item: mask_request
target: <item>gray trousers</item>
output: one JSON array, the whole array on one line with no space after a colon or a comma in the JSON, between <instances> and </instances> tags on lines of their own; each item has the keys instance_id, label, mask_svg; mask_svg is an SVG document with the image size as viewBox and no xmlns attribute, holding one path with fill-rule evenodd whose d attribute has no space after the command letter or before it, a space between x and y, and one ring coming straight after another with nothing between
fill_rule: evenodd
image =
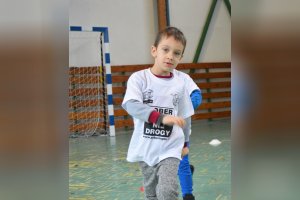
<instances>
[{"instance_id":1,"label":"gray trousers","mask_svg":"<svg viewBox=\"0 0 300 200\"><path fill-rule=\"evenodd\" d=\"M178 190L179 186L177 177L178 169L179 164L180 160L176 158L166 158L159 163L152 167L148 166L145 162L139 162L142 172L144 178L144 182L145 200L177 200L179 195Z\"/></svg>"}]
</instances>

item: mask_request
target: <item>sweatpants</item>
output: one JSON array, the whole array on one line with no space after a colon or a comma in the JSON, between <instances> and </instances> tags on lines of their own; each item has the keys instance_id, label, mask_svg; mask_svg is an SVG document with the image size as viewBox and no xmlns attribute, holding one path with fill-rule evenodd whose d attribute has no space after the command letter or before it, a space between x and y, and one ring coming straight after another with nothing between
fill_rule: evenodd
<instances>
[{"instance_id":1,"label":"sweatpants","mask_svg":"<svg viewBox=\"0 0 300 200\"><path fill-rule=\"evenodd\" d=\"M179 195L178 190L179 186L177 176L178 168L180 160L176 158L166 158L154 166L149 166L144 162L139 162L143 176L144 180L144 190L145 200L177 200Z\"/></svg>"}]
</instances>

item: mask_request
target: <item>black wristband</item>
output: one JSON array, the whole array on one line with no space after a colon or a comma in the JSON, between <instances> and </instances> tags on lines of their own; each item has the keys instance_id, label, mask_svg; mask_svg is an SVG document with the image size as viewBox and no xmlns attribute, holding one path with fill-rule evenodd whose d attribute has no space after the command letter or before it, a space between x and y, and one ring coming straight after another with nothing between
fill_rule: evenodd
<instances>
[{"instance_id":1,"label":"black wristband","mask_svg":"<svg viewBox=\"0 0 300 200\"><path fill-rule=\"evenodd\" d=\"M188 142L184 142L184 148L187 147L188 147Z\"/></svg>"}]
</instances>

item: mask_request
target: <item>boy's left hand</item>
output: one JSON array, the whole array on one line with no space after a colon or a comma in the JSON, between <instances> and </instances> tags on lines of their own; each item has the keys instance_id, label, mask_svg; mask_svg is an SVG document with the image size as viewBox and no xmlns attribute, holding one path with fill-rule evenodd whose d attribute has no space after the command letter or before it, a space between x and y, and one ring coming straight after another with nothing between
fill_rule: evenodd
<instances>
[{"instance_id":1,"label":"boy's left hand","mask_svg":"<svg viewBox=\"0 0 300 200\"><path fill-rule=\"evenodd\" d=\"M182 157L183 157L189 153L189 148L188 147L184 147L182 150L181 158Z\"/></svg>"}]
</instances>

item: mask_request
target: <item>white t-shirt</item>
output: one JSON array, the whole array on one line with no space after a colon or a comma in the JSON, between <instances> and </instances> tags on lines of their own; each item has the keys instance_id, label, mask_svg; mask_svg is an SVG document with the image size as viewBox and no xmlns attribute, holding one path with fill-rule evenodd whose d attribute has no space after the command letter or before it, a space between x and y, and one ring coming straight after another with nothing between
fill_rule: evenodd
<instances>
[{"instance_id":1,"label":"white t-shirt","mask_svg":"<svg viewBox=\"0 0 300 200\"><path fill-rule=\"evenodd\" d=\"M183 79L185 83L187 91L190 97L191 93L195 90L199 90L201 91L200 89L191 77L187 74L183 72L179 71L175 69L173 71L174 75L175 74L179 77ZM190 128L189 135L191 135L191 130ZM186 140L189 141L189 140L190 139Z\"/></svg>"},{"instance_id":2,"label":"white t-shirt","mask_svg":"<svg viewBox=\"0 0 300 200\"><path fill-rule=\"evenodd\" d=\"M127 90L122 104L124 104L130 100L136 100L144 103L161 113L176 116L180 116L185 119L193 115L194 111L184 80L177 75L177 73L170 79L159 78L151 73L150 68L133 73L130 77L127 83ZM181 159L181 153L184 143L184 134L181 127L175 125L171 127L169 126L156 126L155 124L149 123L133 117L134 121L134 131L130 142L127 157L128 162L135 162L142 161L146 162L149 166L153 166L162 160L169 157L173 157Z\"/></svg>"},{"instance_id":3,"label":"white t-shirt","mask_svg":"<svg viewBox=\"0 0 300 200\"><path fill-rule=\"evenodd\" d=\"M179 71L175 69L173 71L174 75L175 74L184 80L185 84L186 84L186 88L188 92L189 96L194 90L199 90L201 91L199 87L197 85L189 75L183 72Z\"/></svg>"}]
</instances>

